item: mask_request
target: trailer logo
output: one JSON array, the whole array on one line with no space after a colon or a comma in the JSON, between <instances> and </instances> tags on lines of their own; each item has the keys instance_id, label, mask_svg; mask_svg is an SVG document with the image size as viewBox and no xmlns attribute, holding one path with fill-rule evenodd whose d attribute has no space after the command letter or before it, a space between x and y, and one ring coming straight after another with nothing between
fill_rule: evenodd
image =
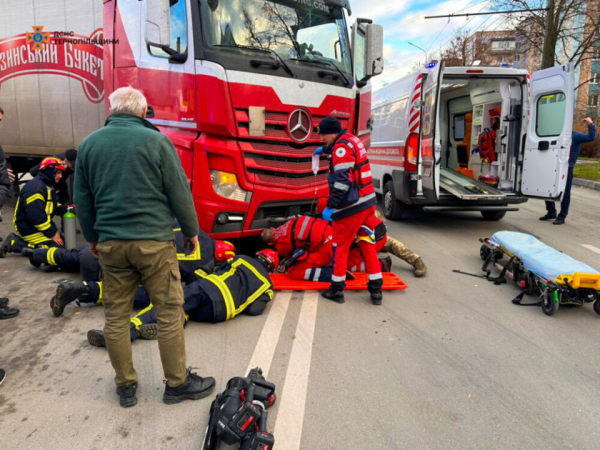
<instances>
[{"instance_id":1,"label":"trailer logo","mask_svg":"<svg viewBox=\"0 0 600 450\"><path fill-rule=\"evenodd\" d=\"M32 49L37 50L41 50L44 44L48 44L50 39L50 33L46 32L42 32L44 26L33 26L34 33L26 32L26 41L28 44L32 44Z\"/></svg>"},{"instance_id":2,"label":"trailer logo","mask_svg":"<svg viewBox=\"0 0 600 450\"><path fill-rule=\"evenodd\" d=\"M104 98L103 57L103 34L102 29L97 29L89 36L77 35L72 32L43 32L44 26L34 26L33 31L13 36L0 40L0 91L4 82L10 79L23 76L58 75L74 79L80 82L84 93L91 103L101 103Z\"/></svg>"},{"instance_id":3,"label":"trailer logo","mask_svg":"<svg viewBox=\"0 0 600 450\"><path fill-rule=\"evenodd\" d=\"M291 138L298 142L302 142L306 140L310 137L312 130L312 120L308 112L301 109L297 109L292 112L289 117L288 122L288 132Z\"/></svg>"}]
</instances>

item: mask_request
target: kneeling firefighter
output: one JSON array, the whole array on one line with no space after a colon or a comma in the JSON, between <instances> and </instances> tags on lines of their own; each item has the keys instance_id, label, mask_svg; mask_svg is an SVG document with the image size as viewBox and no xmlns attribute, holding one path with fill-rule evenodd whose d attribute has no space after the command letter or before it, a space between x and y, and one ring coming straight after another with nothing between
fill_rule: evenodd
<instances>
[{"instance_id":1,"label":"kneeling firefighter","mask_svg":"<svg viewBox=\"0 0 600 450\"><path fill-rule=\"evenodd\" d=\"M184 287L184 300L183 309L186 322L190 320L198 322L218 323L230 320L242 313L252 316L261 315L266 307L273 297L273 285L268 274L279 265L279 258L275 251L267 249L257 253L255 258L244 256L238 256L221 265L212 273ZM156 339L158 331L158 325L155 310L146 291L141 287L136 294L134 302L136 306L147 306L140 313L131 319L131 339L135 341L139 337L146 339ZM105 347L104 334L101 330L89 330L88 335L88 340L93 346Z\"/></svg>"},{"instance_id":2,"label":"kneeling firefighter","mask_svg":"<svg viewBox=\"0 0 600 450\"><path fill-rule=\"evenodd\" d=\"M29 257L32 265L37 266L43 263L53 267L57 267L66 272L80 272L85 281L81 282L64 281L59 284L55 295L51 300L50 305L54 315L58 317L63 313L65 306L74 301L83 303L102 304L102 284L100 280L101 269L98 259L92 256L88 245L75 250L57 249L24 249L23 254ZM175 243L179 268L182 282L187 285L213 272L216 266L236 256L235 249L232 243L226 241L214 240L200 229L198 236L198 245L196 251L189 255L185 252L182 233L176 221L174 227ZM137 308L147 306L149 302L139 300L137 295L134 304Z\"/></svg>"},{"instance_id":3,"label":"kneeling firefighter","mask_svg":"<svg viewBox=\"0 0 600 450\"><path fill-rule=\"evenodd\" d=\"M36 248L63 247L64 243L58 230L52 219L57 215L63 215L66 211L66 205L60 205L57 200L55 188L59 183L66 169L64 164L59 158L49 157L42 161L38 175L26 183L20 193L15 209L13 221L15 232L7 237L1 251L2 255L9 252L21 252L24 247Z\"/></svg>"},{"instance_id":4,"label":"kneeling firefighter","mask_svg":"<svg viewBox=\"0 0 600 450\"><path fill-rule=\"evenodd\" d=\"M376 197L372 182L371 170L365 147L359 138L342 129L340 121L333 117L325 117L319 125L319 135L326 146L318 148L315 152L316 155L327 154L329 158L330 173L328 177L329 195L326 208L323 212L323 219L332 221L334 263L332 281L329 290L322 293L322 296L338 303L344 303L345 282L350 248L361 230L369 234L369 239L361 239L358 244L360 252L364 258L369 280L368 287L373 304L380 305L382 301L382 280L381 265L377 257L374 234L370 229L375 211Z\"/></svg>"}]
</instances>

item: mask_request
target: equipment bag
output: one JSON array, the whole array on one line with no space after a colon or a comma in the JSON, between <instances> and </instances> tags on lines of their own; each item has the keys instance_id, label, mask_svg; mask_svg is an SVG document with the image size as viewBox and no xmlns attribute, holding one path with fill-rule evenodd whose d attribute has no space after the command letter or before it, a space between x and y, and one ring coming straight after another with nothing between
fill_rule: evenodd
<instances>
[{"instance_id":1,"label":"equipment bag","mask_svg":"<svg viewBox=\"0 0 600 450\"><path fill-rule=\"evenodd\" d=\"M496 161L495 144L496 144L495 137L495 133L486 128L479 136L478 141L478 145L480 157L482 162L487 162L491 163Z\"/></svg>"}]
</instances>

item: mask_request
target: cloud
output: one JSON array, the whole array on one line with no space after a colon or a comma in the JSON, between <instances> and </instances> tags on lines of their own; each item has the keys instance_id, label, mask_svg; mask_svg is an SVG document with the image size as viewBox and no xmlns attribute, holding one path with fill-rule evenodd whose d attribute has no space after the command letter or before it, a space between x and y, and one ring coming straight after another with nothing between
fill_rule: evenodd
<instances>
[{"instance_id":1,"label":"cloud","mask_svg":"<svg viewBox=\"0 0 600 450\"><path fill-rule=\"evenodd\" d=\"M413 0L361 0L357 1L355 0L352 4L352 16L350 19L351 23L356 18L369 18L374 20L378 20L382 18L389 18L396 15L401 12L405 11L416 2Z\"/></svg>"}]
</instances>

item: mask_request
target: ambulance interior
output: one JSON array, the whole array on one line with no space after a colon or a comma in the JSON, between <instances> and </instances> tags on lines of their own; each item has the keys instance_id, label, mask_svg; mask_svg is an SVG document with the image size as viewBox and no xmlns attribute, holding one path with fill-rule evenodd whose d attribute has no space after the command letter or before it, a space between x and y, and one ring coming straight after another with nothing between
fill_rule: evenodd
<instances>
[{"instance_id":1,"label":"ambulance interior","mask_svg":"<svg viewBox=\"0 0 600 450\"><path fill-rule=\"evenodd\" d=\"M464 199L499 198L515 191L518 158L521 140L522 110L522 92L520 82L517 78L494 79L490 78L465 78L443 77L439 106L440 128L442 148L440 168L440 178L441 196L445 192ZM486 133L486 139L479 138Z\"/></svg>"}]
</instances>

